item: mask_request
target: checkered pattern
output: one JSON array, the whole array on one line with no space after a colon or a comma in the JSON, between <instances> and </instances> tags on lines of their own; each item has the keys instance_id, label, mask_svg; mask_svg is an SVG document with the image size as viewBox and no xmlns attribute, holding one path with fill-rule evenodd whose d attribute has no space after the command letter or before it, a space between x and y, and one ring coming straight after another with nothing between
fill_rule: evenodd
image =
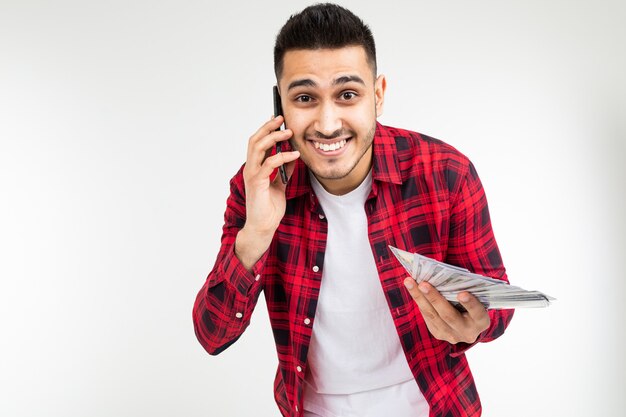
<instances>
[{"instance_id":1,"label":"checkered pattern","mask_svg":"<svg viewBox=\"0 0 626 417\"><path fill-rule=\"evenodd\" d=\"M407 274L388 249L390 245L463 267L480 274L507 281L505 270L492 232L486 198L479 178L471 162L451 146L425 135L378 124L373 145L373 185L365 206L368 219L369 238L384 293L409 365L431 409L431 416L451 417L480 415L481 405L464 352L470 346L466 344L450 345L431 336L417 306L402 283ZM286 190L287 204L286 212L269 249L249 272L243 267L234 254L235 237L245 222L245 196L242 169L231 179L231 192L227 202L221 247L214 267L197 297L193 312L195 330L198 340L210 354L218 354L235 342L248 325L259 294L264 292L278 355L279 363L274 386L276 402L283 416L301 416L303 383L323 268L327 234L327 223L322 209L310 185L308 169L299 159ZM490 310L491 326L478 337L480 342L492 341L503 333L513 315L513 310Z\"/></svg>"}]
</instances>

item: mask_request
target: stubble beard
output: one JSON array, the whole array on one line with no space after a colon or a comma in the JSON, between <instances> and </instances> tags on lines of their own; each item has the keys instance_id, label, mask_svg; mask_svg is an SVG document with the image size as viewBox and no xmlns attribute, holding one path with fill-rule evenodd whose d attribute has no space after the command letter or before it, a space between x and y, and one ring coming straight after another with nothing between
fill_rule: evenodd
<instances>
[{"instance_id":1,"label":"stubble beard","mask_svg":"<svg viewBox=\"0 0 626 417\"><path fill-rule=\"evenodd\" d=\"M329 180L339 180L348 176L355 168L363 158L372 145L376 130L376 124L375 122L363 139L363 146L360 150L358 156L347 169L340 166L330 168L324 172L320 172L320 170L310 164L310 161L302 160L318 179ZM356 137L355 132L350 131L350 135L354 141ZM338 162L336 161L330 160L331 164ZM300 150L299 146L295 146L297 150Z\"/></svg>"}]
</instances>

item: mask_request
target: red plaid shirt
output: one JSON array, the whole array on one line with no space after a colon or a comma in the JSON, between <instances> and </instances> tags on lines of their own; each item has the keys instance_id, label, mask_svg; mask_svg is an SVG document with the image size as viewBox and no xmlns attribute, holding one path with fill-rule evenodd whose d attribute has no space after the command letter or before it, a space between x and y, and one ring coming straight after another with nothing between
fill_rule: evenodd
<instances>
[{"instance_id":1,"label":"red plaid shirt","mask_svg":"<svg viewBox=\"0 0 626 417\"><path fill-rule=\"evenodd\" d=\"M466 344L452 345L431 336L417 306L403 285L407 273L389 250L388 245L415 252L488 276L508 281L492 230L486 198L479 178L471 162L451 146L425 135L378 124L373 144L372 190L365 204L370 242L384 293L405 354L416 381L430 406L430 416L452 417L480 415L481 405L464 352L470 346ZM302 414L303 382L307 366L307 356L320 288L327 237L327 223L322 209L310 185L308 168L299 159L286 190L287 209L270 247L249 273L234 255L235 238L246 218L243 175L241 169L231 181L231 192L227 201L221 246L215 265L197 297L193 312L195 330L198 340L210 354L218 354L235 342L246 328L261 291L265 294L279 361L274 387L276 401L283 416L298 416ZM513 315L513 310L489 310L491 325L476 341L485 342L495 339L503 333Z\"/></svg>"}]
</instances>

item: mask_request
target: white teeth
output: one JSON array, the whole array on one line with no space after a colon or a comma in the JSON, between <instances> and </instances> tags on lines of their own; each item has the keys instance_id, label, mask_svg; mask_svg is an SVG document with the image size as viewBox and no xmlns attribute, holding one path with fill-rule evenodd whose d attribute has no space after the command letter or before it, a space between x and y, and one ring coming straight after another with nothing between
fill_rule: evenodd
<instances>
[{"instance_id":1,"label":"white teeth","mask_svg":"<svg viewBox=\"0 0 626 417\"><path fill-rule=\"evenodd\" d=\"M320 149L326 152L335 150L340 149L345 145L347 141L344 138L343 140L330 144L324 143L314 142L314 145L316 149Z\"/></svg>"}]
</instances>

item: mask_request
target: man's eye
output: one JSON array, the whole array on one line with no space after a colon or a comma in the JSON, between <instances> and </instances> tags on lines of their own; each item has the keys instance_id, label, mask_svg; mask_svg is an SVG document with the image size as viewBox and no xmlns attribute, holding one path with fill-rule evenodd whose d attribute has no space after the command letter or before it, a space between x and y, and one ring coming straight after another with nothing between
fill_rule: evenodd
<instances>
[{"instance_id":1,"label":"man's eye","mask_svg":"<svg viewBox=\"0 0 626 417\"><path fill-rule=\"evenodd\" d=\"M311 101L311 97L307 95L301 95L297 97L296 96L296 101L304 103L307 103Z\"/></svg>"},{"instance_id":2,"label":"man's eye","mask_svg":"<svg viewBox=\"0 0 626 417\"><path fill-rule=\"evenodd\" d=\"M341 94L341 98L344 100L348 100L348 101L353 99L356 97L356 93L352 92L345 92Z\"/></svg>"}]
</instances>

